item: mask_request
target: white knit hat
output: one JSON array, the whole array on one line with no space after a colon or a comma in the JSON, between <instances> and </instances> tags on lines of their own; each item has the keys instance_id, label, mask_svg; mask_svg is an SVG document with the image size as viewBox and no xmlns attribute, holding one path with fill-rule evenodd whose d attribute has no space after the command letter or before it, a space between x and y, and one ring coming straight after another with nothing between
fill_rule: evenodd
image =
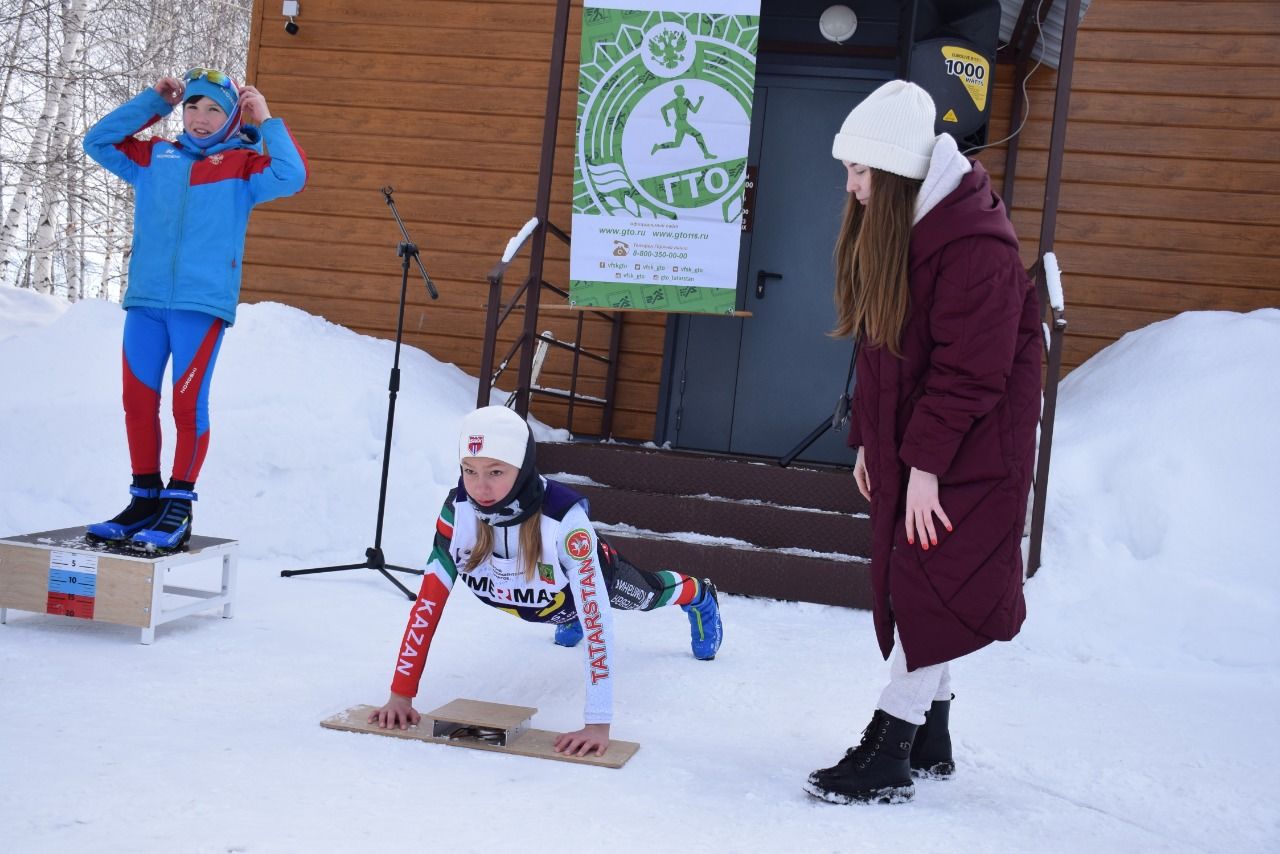
<instances>
[{"instance_id":1,"label":"white knit hat","mask_svg":"<svg viewBox=\"0 0 1280 854\"><path fill-rule=\"evenodd\" d=\"M530 431L525 421L518 414L504 406L494 405L477 409L463 418L460 430L458 450L460 462L469 457L487 457L521 468L524 462L530 436Z\"/></svg>"},{"instance_id":2,"label":"white knit hat","mask_svg":"<svg viewBox=\"0 0 1280 854\"><path fill-rule=\"evenodd\" d=\"M922 179L926 176L935 142L936 107L930 95L921 87L908 81L896 80L883 84L871 93L849 113L834 139L832 153L836 159L850 163L855 163L914 179Z\"/></svg>"}]
</instances>

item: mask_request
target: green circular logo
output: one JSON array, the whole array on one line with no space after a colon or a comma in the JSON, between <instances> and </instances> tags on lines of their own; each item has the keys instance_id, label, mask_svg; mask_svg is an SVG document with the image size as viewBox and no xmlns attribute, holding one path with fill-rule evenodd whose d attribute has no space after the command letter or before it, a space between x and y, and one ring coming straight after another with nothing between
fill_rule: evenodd
<instances>
[{"instance_id":1,"label":"green circular logo","mask_svg":"<svg viewBox=\"0 0 1280 854\"><path fill-rule=\"evenodd\" d=\"M755 18L727 15L622 12L612 11L585 20L584 54L580 68L577 160L575 164L575 212L644 218L675 219L690 216L733 223L741 214L751 108L754 84L754 53L758 31Z\"/></svg>"}]
</instances>

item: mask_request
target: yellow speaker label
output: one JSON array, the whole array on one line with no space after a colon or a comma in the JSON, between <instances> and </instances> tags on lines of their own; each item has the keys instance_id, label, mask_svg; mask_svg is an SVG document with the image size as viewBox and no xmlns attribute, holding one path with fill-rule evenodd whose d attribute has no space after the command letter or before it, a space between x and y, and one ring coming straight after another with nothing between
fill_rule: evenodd
<instances>
[{"instance_id":1,"label":"yellow speaker label","mask_svg":"<svg viewBox=\"0 0 1280 854\"><path fill-rule=\"evenodd\" d=\"M943 121L951 123L958 123L959 120L955 113L954 109L949 109L942 118Z\"/></svg>"},{"instance_id":2,"label":"yellow speaker label","mask_svg":"<svg viewBox=\"0 0 1280 854\"><path fill-rule=\"evenodd\" d=\"M990 64L985 57L969 49L951 46L945 46L941 48L947 73L958 78L962 83L980 112L985 109L990 75Z\"/></svg>"}]
</instances>

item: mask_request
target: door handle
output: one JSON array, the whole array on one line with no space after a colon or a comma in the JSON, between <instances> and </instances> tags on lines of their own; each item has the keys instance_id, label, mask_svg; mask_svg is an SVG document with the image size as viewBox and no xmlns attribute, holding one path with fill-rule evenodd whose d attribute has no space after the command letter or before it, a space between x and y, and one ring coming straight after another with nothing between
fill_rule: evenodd
<instances>
[{"instance_id":1,"label":"door handle","mask_svg":"<svg viewBox=\"0 0 1280 854\"><path fill-rule=\"evenodd\" d=\"M756 295L758 299L764 299L766 284L769 279L783 280L783 276L780 274L762 270L758 271L756 279Z\"/></svg>"}]
</instances>

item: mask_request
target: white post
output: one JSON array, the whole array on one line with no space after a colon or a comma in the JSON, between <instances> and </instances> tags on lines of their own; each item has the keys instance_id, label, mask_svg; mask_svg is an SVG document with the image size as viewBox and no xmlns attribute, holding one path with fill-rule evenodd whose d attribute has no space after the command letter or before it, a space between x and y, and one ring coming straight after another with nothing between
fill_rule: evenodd
<instances>
[{"instance_id":1,"label":"white post","mask_svg":"<svg viewBox=\"0 0 1280 854\"><path fill-rule=\"evenodd\" d=\"M222 615L224 619L232 619L237 578L238 546L233 545L230 551L223 556L222 594L226 601Z\"/></svg>"},{"instance_id":2,"label":"white post","mask_svg":"<svg viewBox=\"0 0 1280 854\"><path fill-rule=\"evenodd\" d=\"M157 560L151 564L150 582L152 587L151 603L148 612L148 626L142 629L140 642L145 645L149 645L153 642L155 635L155 629L161 613L164 582L167 569L167 564L162 560Z\"/></svg>"}]
</instances>

